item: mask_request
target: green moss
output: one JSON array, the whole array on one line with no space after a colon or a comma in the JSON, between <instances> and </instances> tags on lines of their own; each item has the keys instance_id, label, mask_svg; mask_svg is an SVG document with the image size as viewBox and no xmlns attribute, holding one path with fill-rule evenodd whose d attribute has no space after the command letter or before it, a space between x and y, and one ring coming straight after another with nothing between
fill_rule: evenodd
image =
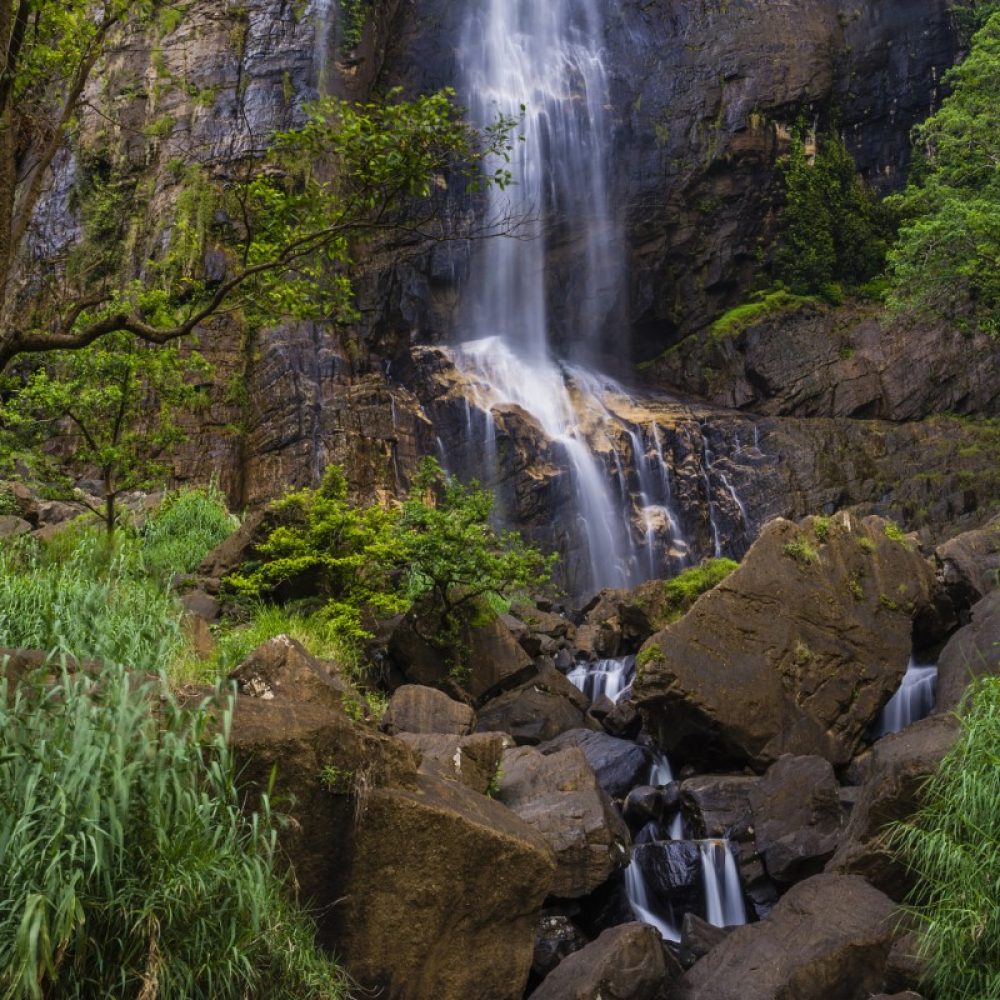
<instances>
[{"instance_id":1,"label":"green moss","mask_svg":"<svg viewBox=\"0 0 1000 1000\"><path fill-rule=\"evenodd\" d=\"M821 516L816 516L813 520L812 525L813 531L817 539L821 543L826 543L829 537L832 523L832 518Z\"/></svg>"},{"instance_id":2,"label":"green moss","mask_svg":"<svg viewBox=\"0 0 1000 1000\"><path fill-rule=\"evenodd\" d=\"M757 294L755 299L730 310L717 319L712 325L709 332L709 339L712 343L736 337L743 331L754 325L779 316L796 312L817 302L815 298L796 295L784 289L779 289Z\"/></svg>"},{"instance_id":3,"label":"green moss","mask_svg":"<svg viewBox=\"0 0 1000 1000\"><path fill-rule=\"evenodd\" d=\"M738 563L729 559L708 559L698 566L688 569L663 585L668 606L669 621L674 621L683 615L701 595L715 587L730 575L738 567Z\"/></svg>"},{"instance_id":4,"label":"green moss","mask_svg":"<svg viewBox=\"0 0 1000 1000\"><path fill-rule=\"evenodd\" d=\"M813 659L814 655L808 645L801 641L797 641L793 653L793 660L796 666L804 667L809 664Z\"/></svg>"},{"instance_id":5,"label":"green moss","mask_svg":"<svg viewBox=\"0 0 1000 1000\"><path fill-rule=\"evenodd\" d=\"M881 605L887 609L894 612L899 610L899 605L885 594L880 594L879 600Z\"/></svg>"},{"instance_id":6,"label":"green moss","mask_svg":"<svg viewBox=\"0 0 1000 1000\"><path fill-rule=\"evenodd\" d=\"M819 555L815 548L805 539L798 539L783 546L783 554L803 565L813 565L819 563Z\"/></svg>"},{"instance_id":7,"label":"green moss","mask_svg":"<svg viewBox=\"0 0 1000 1000\"><path fill-rule=\"evenodd\" d=\"M886 537L895 542L902 544L907 547L911 547L910 541L907 537L902 528L895 522L891 520L886 520L884 527L884 532Z\"/></svg>"},{"instance_id":8,"label":"green moss","mask_svg":"<svg viewBox=\"0 0 1000 1000\"><path fill-rule=\"evenodd\" d=\"M862 601L865 596L860 574L855 574L850 577L848 581L848 589L852 596L857 601Z\"/></svg>"},{"instance_id":9,"label":"green moss","mask_svg":"<svg viewBox=\"0 0 1000 1000\"><path fill-rule=\"evenodd\" d=\"M870 554L876 552L876 546L873 540L865 536L858 539L858 545L865 552Z\"/></svg>"}]
</instances>

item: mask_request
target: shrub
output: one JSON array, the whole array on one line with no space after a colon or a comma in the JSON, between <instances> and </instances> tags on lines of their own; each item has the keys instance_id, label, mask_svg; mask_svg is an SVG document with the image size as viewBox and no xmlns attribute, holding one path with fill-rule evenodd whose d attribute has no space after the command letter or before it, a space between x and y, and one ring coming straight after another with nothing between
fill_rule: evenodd
<instances>
[{"instance_id":1,"label":"shrub","mask_svg":"<svg viewBox=\"0 0 1000 1000\"><path fill-rule=\"evenodd\" d=\"M952 1000L979 1000L1000 995L1000 908L996 906L997 860L1000 855L1000 769L996 768L1000 751L1000 680L990 677L978 683L964 709L960 737L922 793L922 806L914 818L893 828L890 840L900 860L909 867L917 882L909 901L920 928L920 951L924 959L927 983L935 996Z\"/></svg>"},{"instance_id":2,"label":"shrub","mask_svg":"<svg viewBox=\"0 0 1000 1000\"><path fill-rule=\"evenodd\" d=\"M763 322L784 315L796 312L808 306L816 305L816 298L800 296L781 288L756 294L752 301L740 305L728 311L716 320L710 329L710 340L714 342L736 337L744 330Z\"/></svg>"},{"instance_id":3,"label":"shrub","mask_svg":"<svg viewBox=\"0 0 1000 1000\"><path fill-rule=\"evenodd\" d=\"M344 975L316 951L311 924L290 902L278 870L274 819L265 796L259 813L248 817L240 811L232 755L225 742L229 713L222 710L222 726L211 726L209 706L186 711L154 685L139 686L122 668L109 668L98 678L64 675L49 688L26 683L13 692L0 683L0 908L0 995L9 1000L84 1000L95 997L174 1000L339 1000L348 994Z\"/></svg>"},{"instance_id":4,"label":"shrub","mask_svg":"<svg viewBox=\"0 0 1000 1000\"><path fill-rule=\"evenodd\" d=\"M811 565L819 562L819 555L815 548L805 539L797 539L783 546L783 554L803 565Z\"/></svg>"},{"instance_id":5,"label":"shrub","mask_svg":"<svg viewBox=\"0 0 1000 1000\"><path fill-rule=\"evenodd\" d=\"M239 523L238 518L228 512L223 496L216 485L212 484L206 489L185 489L168 495L148 520L141 531L143 558L147 569L168 576L177 573L191 573L209 552L233 533Z\"/></svg>"}]
</instances>

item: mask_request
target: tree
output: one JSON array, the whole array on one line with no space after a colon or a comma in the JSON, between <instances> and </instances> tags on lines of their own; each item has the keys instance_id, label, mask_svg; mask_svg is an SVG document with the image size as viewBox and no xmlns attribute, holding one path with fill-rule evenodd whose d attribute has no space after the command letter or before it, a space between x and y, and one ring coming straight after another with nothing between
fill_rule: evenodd
<instances>
[{"instance_id":1,"label":"tree","mask_svg":"<svg viewBox=\"0 0 1000 1000\"><path fill-rule=\"evenodd\" d=\"M199 401L198 380L208 369L196 352L182 352L179 343L153 349L125 333L115 333L80 351L53 352L38 356L28 372L21 373L18 389L0 409L0 419L14 434L19 445L33 447L36 458L46 458L61 471L49 469L45 478L51 482L65 479L64 468L83 473L96 468L103 486L102 507L93 511L103 519L109 536L114 532L118 517L117 500L124 491L148 487L167 471L161 459L164 450L184 439L178 417ZM67 429L55 453L45 454L54 436L53 429ZM90 508L85 495L78 491L68 494Z\"/></svg>"},{"instance_id":2,"label":"tree","mask_svg":"<svg viewBox=\"0 0 1000 1000\"><path fill-rule=\"evenodd\" d=\"M441 237L431 198L446 175L473 186L506 183L511 119L501 118L481 131L464 122L450 90L404 102L395 91L383 103L358 105L328 98L309 109L303 125L262 141L253 135L233 136L233 155L213 156L172 143L155 179L128 165L114 145L114 109L101 109L105 130L85 128L93 97L88 88L102 59L167 11L173 23L186 16L186 5L166 0L0 0L0 221L0 371L25 354L83 348L110 334L128 333L149 344L162 345L188 336L224 310L241 310L250 321L274 321L287 314L342 318L352 313L347 274L353 241L378 235L412 239ZM76 207L88 230L80 244L47 248L34 231L65 156L77 161ZM169 120L160 136L159 122L147 123L145 138L154 143L170 136ZM141 72L131 85L119 80L119 93L143 90ZM208 250L220 252L224 265L205 268ZM168 80L162 86L184 86L183 81ZM500 165L483 170L494 157Z\"/></svg>"},{"instance_id":3,"label":"tree","mask_svg":"<svg viewBox=\"0 0 1000 1000\"><path fill-rule=\"evenodd\" d=\"M818 142L815 157L811 162L805 150L804 125L800 124L793 137L791 150L785 165L786 203L781 214L779 242L774 261L774 275L798 295L828 292L835 285L858 286L883 271L893 220L858 174L855 163L842 138L835 133Z\"/></svg>"},{"instance_id":4,"label":"tree","mask_svg":"<svg viewBox=\"0 0 1000 1000\"><path fill-rule=\"evenodd\" d=\"M924 311L962 327L1000 334L1000 174L1000 130L995 109L1000 98L1000 13L993 14L974 38L968 58L945 77L952 89L939 110L914 131L914 141L922 160L904 192L893 199L903 218L898 240L888 257L892 287L890 306L896 311Z\"/></svg>"}]
</instances>

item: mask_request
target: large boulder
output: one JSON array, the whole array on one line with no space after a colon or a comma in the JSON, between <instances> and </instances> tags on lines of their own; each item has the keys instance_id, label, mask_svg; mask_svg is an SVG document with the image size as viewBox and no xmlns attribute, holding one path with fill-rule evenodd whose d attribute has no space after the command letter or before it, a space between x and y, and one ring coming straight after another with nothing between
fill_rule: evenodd
<instances>
[{"instance_id":1,"label":"large boulder","mask_svg":"<svg viewBox=\"0 0 1000 1000\"><path fill-rule=\"evenodd\" d=\"M671 1000L860 1000L881 988L896 921L893 901L857 876L822 874L795 885L763 921L734 930L688 971L676 985Z\"/></svg>"},{"instance_id":2,"label":"large boulder","mask_svg":"<svg viewBox=\"0 0 1000 1000\"><path fill-rule=\"evenodd\" d=\"M574 729L540 745L539 750L545 754L556 753L568 747L579 747L594 771L601 786L611 797L622 799L628 795L629 791L647 776L652 761L646 749L632 742L587 729Z\"/></svg>"},{"instance_id":3,"label":"large boulder","mask_svg":"<svg viewBox=\"0 0 1000 1000\"><path fill-rule=\"evenodd\" d=\"M598 782L582 750L575 746L546 756L534 748L520 747L504 754L497 798L537 832L553 849L557 866L552 890L555 895L565 898L577 898L588 894L607 880L626 861L630 837L627 828Z\"/></svg>"},{"instance_id":4,"label":"large boulder","mask_svg":"<svg viewBox=\"0 0 1000 1000\"><path fill-rule=\"evenodd\" d=\"M918 809L922 790L928 778L936 772L941 760L955 742L959 723L954 715L939 715L930 717L878 741L875 746L867 778L843 834L841 845L827 866L828 872L850 872L863 875L873 884L897 900L902 900L912 883L912 878L888 847L886 828L889 823L907 818Z\"/></svg>"},{"instance_id":5,"label":"large boulder","mask_svg":"<svg viewBox=\"0 0 1000 1000\"><path fill-rule=\"evenodd\" d=\"M937 711L952 711L960 705L971 680L979 676L1000 673L1000 591L994 591L972 607L971 622L954 634L940 654L938 662Z\"/></svg>"},{"instance_id":6,"label":"large boulder","mask_svg":"<svg viewBox=\"0 0 1000 1000\"><path fill-rule=\"evenodd\" d=\"M818 872L837 848L844 821L838 786L830 763L821 757L784 757L778 760L751 789L749 794L757 851L770 878L787 885Z\"/></svg>"},{"instance_id":7,"label":"large boulder","mask_svg":"<svg viewBox=\"0 0 1000 1000\"><path fill-rule=\"evenodd\" d=\"M586 697L560 673L553 668L541 672L533 679L517 688L502 694L482 706L478 714L476 731L497 731L509 733L519 745L536 745L550 740L568 731L583 728L598 728L598 724L587 715L588 703Z\"/></svg>"},{"instance_id":8,"label":"large boulder","mask_svg":"<svg viewBox=\"0 0 1000 1000\"><path fill-rule=\"evenodd\" d=\"M1000 569L1000 520L994 520L982 528L964 532L939 546L934 553L939 566L939 577L959 607L972 605L997 588Z\"/></svg>"},{"instance_id":9,"label":"large boulder","mask_svg":"<svg viewBox=\"0 0 1000 1000\"><path fill-rule=\"evenodd\" d=\"M930 607L935 573L914 547L878 517L858 519L843 513L829 519L808 519L799 525L780 519L768 523L739 568L721 584L701 597L685 617L652 638L643 648L633 696L663 748L689 758L708 755L749 762L761 770L785 754L822 756L835 765L847 763L860 746L865 730L899 684L910 656L913 619Z\"/></svg>"},{"instance_id":10,"label":"large boulder","mask_svg":"<svg viewBox=\"0 0 1000 1000\"><path fill-rule=\"evenodd\" d=\"M689 828L695 836L703 838L724 838L747 840L752 838L752 813L750 801L751 792L760 780L755 777L740 775L701 775L685 780L680 787L681 805Z\"/></svg>"},{"instance_id":11,"label":"large boulder","mask_svg":"<svg viewBox=\"0 0 1000 1000\"><path fill-rule=\"evenodd\" d=\"M435 733L405 733L399 733L398 738L420 755L420 772L460 782L481 794L494 793L497 787L503 753L512 744L507 734L495 733L478 733L466 736L460 736Z\"/></svg>"},{"instance_id":12,"label":"large boulder","mask_svg":"<svg viewBox=\"0 0 1000 1000\"><path fill-rule=\"evenodd\" d=\"M471 732L475 721L475 713L471 707L450 697L439 690L421 685L403 685L394 692L383 720L383 726L391 733L404 732L422 734L449 734L463 736Z\"/></svg>"},{"instance_id":13,"label":"large boulder","mask_svg":"<svg viewBox=\"0 0 1000 1000\"><path fill-rule=\"evenodd\" d=\"M237 697L231 733L242 783L251 800L274 783L292 819L282 830L282 847L292 866L302 901L316 913L322 942L335 949L359 984L392 1000L466 1000L471 995L490 1000L520 1000L527 983L535 930L543 900L550 890L555 863L547 843L509 810L458 782L418 772L415 754L402 742L351 719L334 701L298 702L284 686L269 698Z\"/></svg>"},{"instance_id":14,"label":"large boulder","mask_svg":"<svg viewBox=\"0 0 1000 1000\"><path fill-rule=\"evenodd\" d=\"M402 620L393 631L389 641L389 650L396 664L410 683L430 686L455 682L476 701L482 701L525 680L534 670L533 661L501 618L497 617L483 624L465 627L459 640L463 650L463 669L456 673L441 650L425 640L410 618Z\"/></svg>"},{"instance_id":15,"label":"large boulder","mask_svg":"<svg viewBox=\"0 0 1000 1000\"><path fill-rule=\"evenodd\" d=\"M588 946L564 959L531 996L529 1000L666 1000L670 983L677 971L674 962L668 962L660 936L653 927L640 923L627 923L607 930Z\"/></svg>"},{"instance_id":16,"label":"large boulder","mask_svg":"<svg viewBox=\"0 0 1000 1000\"><path fill-rule=\"evenodd\" d=\"M361 697L353 686L336 672L334 665L313 656L297 641L285 635L280 635L269 640L251 652L245 661L233 670L228 677L235 682L240 693L246 697L268 700L279 698L303 704L316 704L338 711L346 707L356 714L365 710Z\"/></svg>"},{"instance_id":17,"label":"large boulder","mask_svg":"<svg viewBox=\"0 0 1000 1000\"><path fill-rule=\"evenodd\" d=\"M675 840L640 844L633 848L633 855L647 886L662 900L673 904L677 913L687 910L703 910L704 887L701 852L697 843Z\"/></svg>"}]
</instances>

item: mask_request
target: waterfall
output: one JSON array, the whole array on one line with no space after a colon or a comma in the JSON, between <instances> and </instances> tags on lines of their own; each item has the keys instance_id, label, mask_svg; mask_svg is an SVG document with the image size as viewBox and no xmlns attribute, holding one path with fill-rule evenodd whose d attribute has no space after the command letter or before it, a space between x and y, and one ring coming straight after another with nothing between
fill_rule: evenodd
<instances>
[{"instance_id":1,"label":"waterfall","mask_svg":"<svg viewBox=\"0 0 1000 1000\"><path fill-rule=\"evenodd\" d=\"M912 657L910 661L900 687L883 708L878 719L873 728L872 737L876 739L882 736L899 731L931 714L936 706L936 695L938 671L936 666L919 666Z\"/></svg>"},{"instance_id":2,"label":"waterfall","mask_svg":"<svg viewBox=\"0 0 1000 1000\"><path fill-rule=\"evenodd\" d=\"M632 860L625 873L625 883L627 899L637 919L654 927L666 941L679 942L681 937L678 929L665 919L654 912L650 893L637 861Z\"/></svg>"},{"instance_id":3,"label":"waterfall","mask_svg":"<svg viewBox=\"0 0 1000 1000\"><path fill-rule=\"evenodd\" d=\"M636 656L630 656L622 659L606 659L591 663L579 664L567 674L567 679L583 692L592 704L604 696L616 703L629 688L635 673Z\"/></svg>"},{"instance_id":4,"label":"waterfall","mask_svg":"<svg viewBox=\"0 0 1000 1000\"><path fill-rule=\"evenodd\" d=\"M747 923L739 872L728 841L722 840L709 840L699 843L702 862L702 873L705 893L706 915L708 922L718 927L738 926Z\"/></svg>"}]
</instances>

